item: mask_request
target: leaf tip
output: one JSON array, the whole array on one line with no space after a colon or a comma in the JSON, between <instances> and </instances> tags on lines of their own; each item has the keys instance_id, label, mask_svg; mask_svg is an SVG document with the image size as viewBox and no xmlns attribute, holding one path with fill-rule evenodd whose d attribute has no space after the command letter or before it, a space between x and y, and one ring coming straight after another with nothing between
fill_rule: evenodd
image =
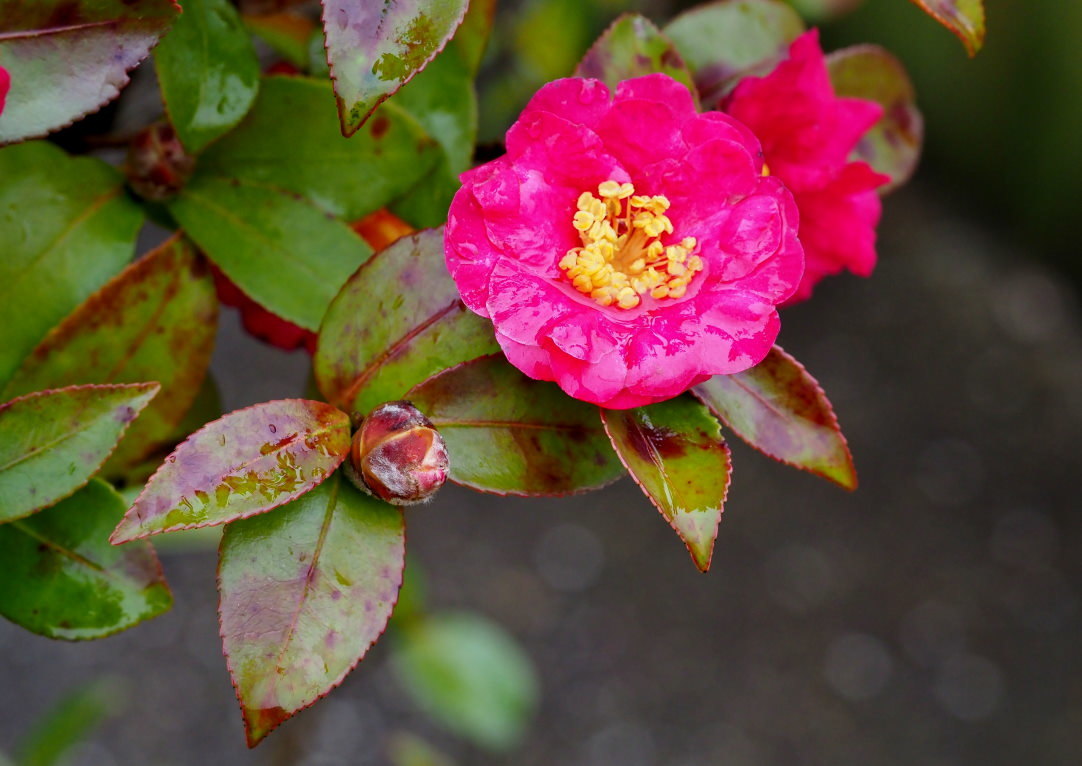
<instances>
[{"instance_id":1,"label":"leaf tip","mask_svg":"<svg viewBox=\"0 0 1082 766\"><path fill-rule=\"evenodd\" d=\"M276 728L292 715L279 705L266 708L244 708L243 713L247 746L251 749L256 747Z\"/></svg>"}]
</instances>

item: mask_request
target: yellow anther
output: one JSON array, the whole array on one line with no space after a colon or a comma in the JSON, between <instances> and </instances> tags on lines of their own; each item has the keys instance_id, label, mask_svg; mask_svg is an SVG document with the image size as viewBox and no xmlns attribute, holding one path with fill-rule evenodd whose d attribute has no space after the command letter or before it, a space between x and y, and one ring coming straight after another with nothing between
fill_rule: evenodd
<instances>
[{"instance_id":1,"label":"yellow anther","mask_svg":"<svg viewBox=\"0 0 1082 766\"><path fill-rule=\"evenodd\" d=\"M764 162L761 174L764 177L769 176L771 173L769 166Z\"/></svg>"}]
</instances>

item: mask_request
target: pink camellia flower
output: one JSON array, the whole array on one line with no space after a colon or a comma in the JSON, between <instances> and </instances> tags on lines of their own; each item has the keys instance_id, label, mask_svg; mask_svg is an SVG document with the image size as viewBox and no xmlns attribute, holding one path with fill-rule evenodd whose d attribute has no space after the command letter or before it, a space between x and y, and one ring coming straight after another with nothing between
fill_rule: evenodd
<instances>
[{"instance_id":1,"label":"pink camellia flower","mask_svg":"<svg viewBox=\"0 0 1082 766\"><path fill-rule=\"evenodd\" d=\"M739 84L724 105L726 112L751 128L761 142L769 172L783 181L793 194L800 212L800 237L806 256L806 271L793 301L808 299L815 284L824 276L835 274L846 268L858 275L869 277L876 263L875 230L882 210L876 188L891 180L864 163L847 161L858 140L882 117L882 107L870 101L835 96L815 29L799 37L790 47L789 57L763 78L748 78Z\"/></svg>"},{"instance_id":2,"label":"pink camellia flower","mask_svg":"<svg viewBox=\"0 0 1082 766\"><path fill-rule=\"evenodd\" d=\"M10 76L6 69L0 66L0 113L2 113L4 109L6 98L10 88Z\"/></svg>"},{"instance_id":3,"label":"pink camellia flower","mask_svg":"<svg viewBox=\"0 0 1082 766\"><path fill-rule=\"evenodd\" d=\"M698 114L688 89L665 75L655 74L621 82L614 97L600 80L573 78L550 82L535 95L507 135L507 155L465 173L450 209L445 238L446 261L465 303L473 311L492 320L498 340L509 361L532 378L555 381L571 396L610 408L630 408L671 398L715 374L740 372L758 363L770 349L780 328L776 307L797 289L803 270L803 253L797 237L797 211L791 195L777 178L764 176L759 143L746 127L720 112Z\"/></svg>"}]
</instances>

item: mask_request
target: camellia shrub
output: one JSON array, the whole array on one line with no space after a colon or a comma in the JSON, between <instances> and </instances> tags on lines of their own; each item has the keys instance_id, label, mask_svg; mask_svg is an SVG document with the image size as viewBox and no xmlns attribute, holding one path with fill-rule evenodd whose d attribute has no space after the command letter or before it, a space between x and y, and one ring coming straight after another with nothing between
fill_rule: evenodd
<instances>
[{"instance_id":1,"label":"camellia shrub","mask_svg":"<svg viewBox=\"0 0 1082 766\"><path fill-rule=\"evenodd\" d=\"M872 276L882 196L908 179L919 155L923 127L910 83L897 59L874 44L824 53L817 32L780 0L721 0L692 8L660 26L637 14L617 18L566 76L539 87L488 162L476 161L477 74L493 22L495 0L323 0L320 18L314 3L207 0L0 0L0 455L0 615L44 637L74 640L109 636L168 610L172 599L149 539L173 531L223 525L218 576L223 647L251 746L341 682L384 631L399 599L405 560L405 507L432 500L446 479L481 492L528 497L591 492L629 474L687 547L695 567L708 570L732 470L725 428L768 456L854 490L857 473L833 410L815 379L775 342L787 306L814 298L817 283L843 271ZM221 303L238 308L248 331L269 344L310 353L315 387L309 397L266 402L220 416L207 373ZM121 94L131 71L152 51L166 117L125 138L126 160L110 165L88 128L79 157L40 137L75 123ZM530 686L514 646L492 625L451 618L414 625L406 677L420 695L442 647L488 647ZM918 1L976 51L984 34L980 0ZM175 233L133 260L137 234L148 220ZM801 2L816 13L854 3Z\"/></svg>"}]
</instances>

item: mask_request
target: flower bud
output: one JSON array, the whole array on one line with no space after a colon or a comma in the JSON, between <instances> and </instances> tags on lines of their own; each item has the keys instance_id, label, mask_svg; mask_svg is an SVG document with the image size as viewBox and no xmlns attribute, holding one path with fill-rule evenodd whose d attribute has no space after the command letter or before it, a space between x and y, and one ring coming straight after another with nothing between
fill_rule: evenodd
<instances>
[{"instance_id":1,"label":"flower bud","mask_svg":"<svg viewBox=\"0 0 1082 766\"><path fill-rule=\"evenodd\" d=\"M183 187L194 169L194 158L186 154L172 126L167 123L157 123L150 126L133 138L130 144L125 169L131 188L142 198L152 201L163 201L176 195Z\"/></svg>"},{"instance_id":2,"label":"flower bud","mask_svg":"<svg viewBox=\"0 0 1082 766\"><path fill-rule=\"evenodd\" d=\"M352 441L347 475L356 484L378 498L395 505L410 505L425 501L441 487L447 478L449 461L444 440L428 419L408 401L396 401L380 405L364 418Z\"/></svg>"}]
</instances>

